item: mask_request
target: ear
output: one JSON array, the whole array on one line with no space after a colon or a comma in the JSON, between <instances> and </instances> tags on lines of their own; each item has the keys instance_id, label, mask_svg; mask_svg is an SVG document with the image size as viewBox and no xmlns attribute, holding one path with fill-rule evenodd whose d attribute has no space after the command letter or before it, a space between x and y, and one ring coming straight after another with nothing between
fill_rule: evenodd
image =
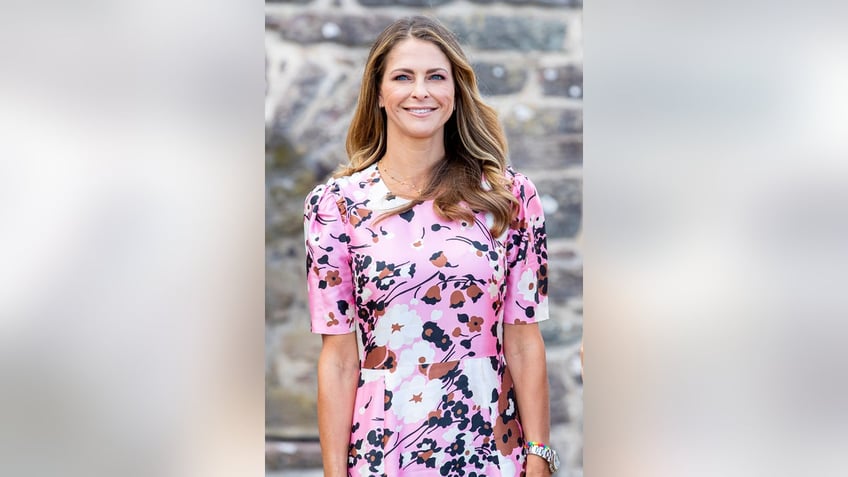
<instances>
[{"instance_id":1,"label":"ear","mask_svg":"<svg viewBox=\"0 0 848 477\"><path fill-rule=\"evenodd\" d=\"M384 108L384 106L383 101L381 96L378 96L378 105L380 109Z\"/></svg>"}]
</instances>

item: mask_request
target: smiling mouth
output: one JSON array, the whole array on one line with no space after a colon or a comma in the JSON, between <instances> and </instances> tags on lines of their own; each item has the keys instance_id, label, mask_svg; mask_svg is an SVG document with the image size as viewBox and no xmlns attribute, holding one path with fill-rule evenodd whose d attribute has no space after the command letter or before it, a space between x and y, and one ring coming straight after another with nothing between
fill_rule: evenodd
<instances>
[{"instance_id":1,"label":"smiling mouth","mask_svg":"<svg viewBox=\"0 0 848 477\"><path fill-rule=\"evenodd\" d=\"M412 113L419 114L423 114L431 112L436 110L436 108L403 108Z\"/></svg>"}]
</instances>

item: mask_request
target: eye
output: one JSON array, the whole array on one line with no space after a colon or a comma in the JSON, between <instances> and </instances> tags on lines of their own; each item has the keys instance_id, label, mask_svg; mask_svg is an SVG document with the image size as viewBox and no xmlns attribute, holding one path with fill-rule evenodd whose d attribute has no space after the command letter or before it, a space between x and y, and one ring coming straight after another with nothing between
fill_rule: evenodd
<instances>
[{"instance_id":1,"label":"eye","mask_svg":"<svg viewBox=\"0 0 848 477\"><path fill-rule=\"evenodd\" d=\"M394 80L399 81L406 81L410 79L409 75L405 74L400 74L394 77Z\"/></svg>"},{"instance_id":2,"label":"eye","mask_svg":"<svg viewBox=\"0 0 848 477\"><path fill-rule=\"evenodd\" d=\"M444 75L436 73L436 74L431 75L431 77L430 78L434 80L445 80L446 78Z\"/></svg>"}]
</instances>

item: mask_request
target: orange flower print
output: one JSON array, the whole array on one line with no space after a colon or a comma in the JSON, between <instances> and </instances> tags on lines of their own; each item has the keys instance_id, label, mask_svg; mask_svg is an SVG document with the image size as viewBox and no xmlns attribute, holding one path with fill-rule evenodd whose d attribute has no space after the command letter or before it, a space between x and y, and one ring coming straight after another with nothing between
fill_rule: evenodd
<instances>
[{"instance_id":1,"label":"orange flower print","mask_svg":"<svg viewBox=\"0 0 848 477\"><path fill-rule=\"evenodd\" d=\"M330 287L336 286L342 283L342 279L339 276L339 271L333 270L327 272L325 279Z\"/></svg>"},{"instance_id":2,"label":"orange flower print","mask_svg":"<svg viewBox=\"0 0 848 477\"><path fill-rule=\"evenodd\" d=\"M465 290L467 296L475 303L483 294L483 292L478 285L473 284Z\"/></svg>"},{"instance_id":3,"label":"orange flower print","mask_svg":"<svg viewBox=\"0 0 848 477\"><path fill-rule=\"evenodd\" d=\"M441 301L441 288L437 285L432 285L427 291L422 299L423 302L429 305L433 305L440 301Z\"/></svg>"},{"instance_id":4,"label":"orange flower print","mask_svg":"<svg viewBox=\"0 0 848 477\"><path fill-rule=\"evenodd\" d=\"M459 290L455 290L455 291L451 293L450 300L450 308L458 308L462 307L465 303L465 297L463 293Z\"/></svg>"},{"instance_id":5,"label":"orange flower print","mask_svg":"<svg viewBox=\"0 0 848 477\"><path fill-rule=\"evenodd\" d=\"M506 456L512 454L513 450L521 446L519 439L523 440L521 433L517 408L515 401L515 394L511 375L507 367L504 373L502 385L502 392L499 394L497 406L499 415L495 422L494 432L496 437L496 445L501 455Z\"/></svg>"},{"instance_id":6,"label":"orange flower print","mask_svg":"<svg viewBox=\"0 0 848 477\"><path fill-rule=\"evenodd\" d=\"M438 267L444 267L447 263L447 258L443 252L440 251L433 254L430 258L431 263Z\"/></svg>"},{"instance_id":7,"label":"orange flower print","mask_svg":"<svg viewBox=\"0 0 848 477\"><path fill-rule=\"evenodd\" d=\"M390 369L394 370L397 360L396 354L384 346L379 346L367 352L365 358L363 365L363 368L368 369Z\"/></svg>"},{"instance_id":8,"label":"orange flower print","mask_svg":"<svg viewBox=\"0 0 848 477\"><path fill-rule=\"evenodd\" d=\"M474 332L480 332L482 328L481 327L484 321L482 317L476 316L472 316L469 320L467 324L469 331Z\"/></svg>"},{"instance_id":9,"label":"orange flower print","mask_svg":"<svg viewBox=\"0 0 848 477\"><path fill-rule=\"evenodd\" d=\"M336 317L334 312L329 312L328 317L327 324L330 326L334 326L339 324L339 322L337 318Z\"/></svg>"}]
</instances>

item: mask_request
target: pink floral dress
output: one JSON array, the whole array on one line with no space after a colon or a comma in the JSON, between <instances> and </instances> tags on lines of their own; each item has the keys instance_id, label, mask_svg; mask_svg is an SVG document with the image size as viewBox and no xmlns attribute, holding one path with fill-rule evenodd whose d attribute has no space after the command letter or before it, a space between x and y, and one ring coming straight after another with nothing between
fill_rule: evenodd
<instances>
[{"instance_id":1,"label":"pink floral dress","mask_svg":"<svg viewBox=\"0 0 848 477\"><path fill-rule=\"evenodd\" d=\"M390 194L375 165L350 176L331 180L315 188L305 201L305 226L308 285L312 332L323 334L357 333L361 372L355 399L348 462L350 476L514 476L523 475L523 439L510 372L505 363L502 344L503 324L532 323L547 319L547 257L544 215L535 186L524 176L508 169L514 195L521 202L518 217L501 237L491 236L489 214L477 213L473 223L443 221L432 211L432 201L421 202L409 211L377 221L381 214L408 201Z\"/></svg>"}]
</instances>

